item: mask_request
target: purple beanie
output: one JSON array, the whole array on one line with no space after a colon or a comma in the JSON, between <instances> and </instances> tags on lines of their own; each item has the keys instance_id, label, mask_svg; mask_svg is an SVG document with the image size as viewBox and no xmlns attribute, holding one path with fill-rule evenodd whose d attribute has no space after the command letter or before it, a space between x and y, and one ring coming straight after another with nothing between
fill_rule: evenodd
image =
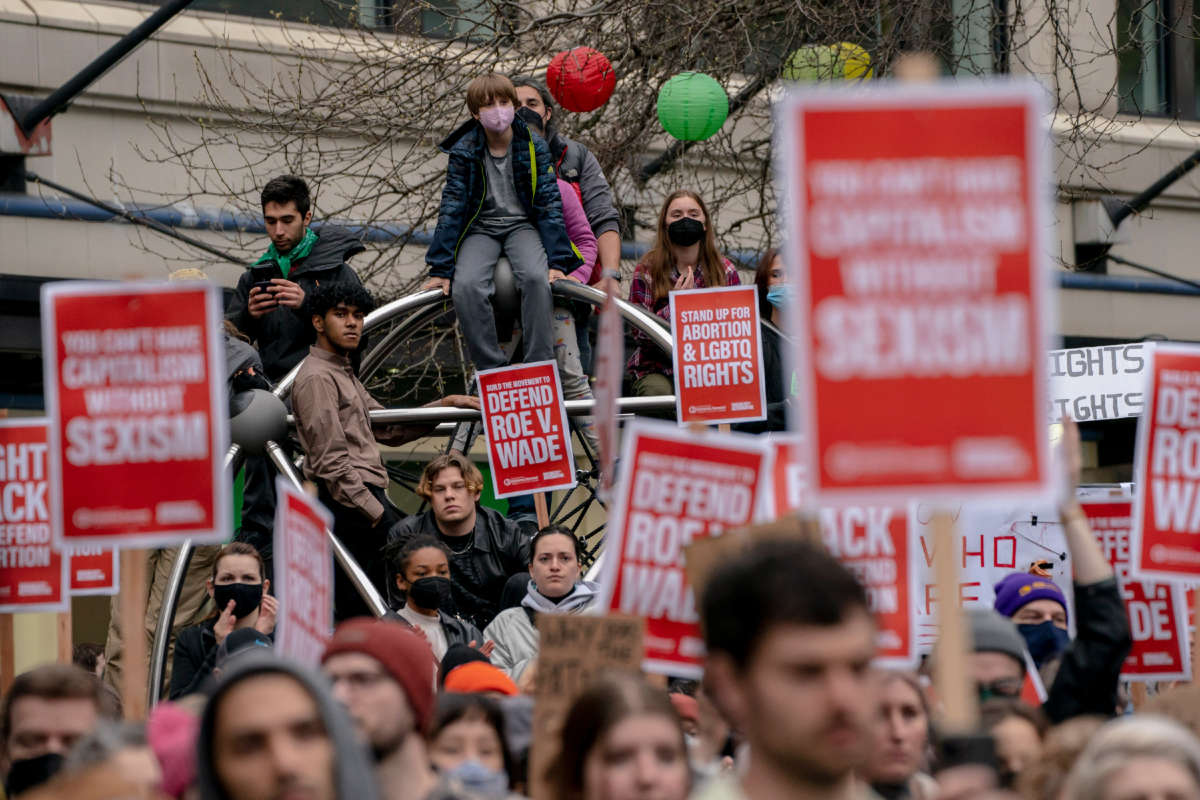
<instances>
[{"instance_id":1,"label":"purple beanie","mask_svg":"<svg viewBox=\"0 0 1200 800\"><path fill-rule=\"evenodd\" d=\"M1067 600L1060 588L1050 579L1036 575L1018 572L1009 574L995 585L994 609L1003 616L1011 618L1022 606L1039 599L1048 599L1058 602L1067 611Z\"/></svg>"}]
</instances>

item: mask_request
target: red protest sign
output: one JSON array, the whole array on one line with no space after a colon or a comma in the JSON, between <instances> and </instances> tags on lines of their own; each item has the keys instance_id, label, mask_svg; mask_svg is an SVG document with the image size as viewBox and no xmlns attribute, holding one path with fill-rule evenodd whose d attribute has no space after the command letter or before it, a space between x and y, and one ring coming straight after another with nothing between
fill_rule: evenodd
<instances>
[{"instance_id":1,"label":"red protest sign","mask_svg":"<svg viewBox=\"0 0 1200 800\"><path fill-rule=\"evenodd\" d=\"M194 544L217 543L228 539L230 483L224 476L223 457L228 446L226 385L219 293L215 286L197 282L160 284L62 282L43 286L41 299L45 389L50 429L51 509L57 543L113 547L170 546L191 538Z\"/></svg>"},{"instance_id":2,"label":"red protest sign","mask_svg":"<svg viewBox=\"0 0 1200 800\"><path fill-rule=\"evenodd\" d=\"M1122 679L1148 681L1189 679L1191 669L1188 643L1186 594L1184 586L1136 580L1131 574L1130 530L1132 523L1132 501L1128 499L1111 500L1084 500L1081 504L1094 534L1117 575L1121 593L1129 619L1133 645L1121 671Z\"/></svg>"},{"instance_id":3,"label":"red protest sign","mask_svg":"<svg viewBox=\"0 0 1200 800\"><path fill-rule=\"evenodd\" d=\"M678 676L699 677L704 651L694 597L684 569L684 545L750 523L755 516L756 490L766 467L766 454L758 439L748 436L712 433L699 436L666 424L638 421L627 427L622 459L623 466L610 523L601 582L603 597L601 608L646 619L645 670Z\"/></svg>"},{"instance_id":4,"label":"red protest sign","mask_svg":"<svg viewBox=\"0 0 1200 800\"><path fill-rule=\"evenodd\" d=\"M791 209L785 218L796 276L795 351L810 477L817 499L842 503L908 499L1016 498L1049 495L1052 475L1045 432L1046 366L1051 290L1043 240L1051 222L1043 190L1049 183L1039 91L1032 82L986 86L928 85L853 92L798 92L786 99L780 116L783 171Z\"/></svg>"},{"instance_id":5,"label":"red protest sign","mask_svg":"<svg viewBox=\"0 0 1200 800\"><path fill-rule=\"evenodd\" d=\"M918 586L918 559L910 529L908 511L903 507L864 506L821 509L818 514L825 548L855 575L867 595L868 606L876 618L878 627L876 660L883 666L914 668L918 659L918 635L915 609Z\"/></svg>"},{"instance_id":6,"label":"red protest sign","mask_svg":"<svg viewBox=\"0 0 1200 800\"><path fill-rule=\"evenodd\" d=\"M1146 400L1138 427L1135 457L1134 482L1138 489L1135 496L1132 550L1132 570L1135 577L1174 580L1200 578L1200 458L1197 446L1200 441L1200 348L1180 345L1157 345L1147 354L1149 359Z\"/></svg>"},{"instance_id":7,"label":"red protest sign","mask_svg":"<svg viewBox=\"0 0 1200 800\"><path fill-rule=\"evenodd\" d=\"M755 286L735 286L670 292L669 296L674 343L673 362L678 422L731 423L766 419L766 409L757 292Z\"/></svg>"},{"instance_id":8,"label":"red protest sign","mask_svg":"<svg viewBox=\"0 0 1200 800\"><path fill-rule=\"evenodd\" d=\"M332 529L333 518L330 512L315 499L300 491L281 476L276 481L277 502L274 539L275 588L279 606L274 648L282 655L310 665L318 665L333 625L333 557L326 529Z\"/></svg>"},{"instance_id":9,"label":"red protest sign","mask_svg":"<svg viewBox=\"0 0 1200 800\"><path fill-rule=\"evenodd\" d=\"M804 509L808 501L802 437L788 434L778 435L773 434L769 437L768 444L771 451L771 464L769 472L769 491L764 492L764 515L769 519L775 519Z\"/></svg>"},{"instance_id":10,"label":"red protest sign","mask_svg":"<svg viewBox=\"0 0 1200 800\"><path fill-rule=\"evenodd\" d=\"M120 588L119 561L116 550L93 547L71 547L69 551L69 591L72 596L101 595L116 595Z\"/></svg>"},{"instance_id":11,"label":"red protest sign","mask_svg":"<svg viewBox=\"0 0 1200 800\"><path fill-rule=\"evenodd\" d=\"M480 371L477 376L494 493L497 498L575 487L576 482L569 427L556 362L545 361Z\"/></svg>"},{"instance_id":12,"label":"red protest sign","mask_svg":"<svg viewBox=\"0 0 1200 800\"><path fill-rule=\"evenodd\" d=\"M919 586L919 556L911 530L909 512L905 507L862 506L820 509L817 513L826 549L850 570L864 587L870 608L876 616L878 628L877 660L884 666L912 668L918 659L918 626L915 608ZM805 507L806 487L800 436L772 436L770 443L772 454L770 489L767 499L769 517L774 518L800 511Z\"/></svg>"},{"instance_id":13,"label":"red protest sign","mask_svg":"<svg viewBox=\"0 0 1200 800\"><path fill-rule=\"evenodd\" d=\"M0 614L27 611L63 611L69 608L68 582L65 562L59 550L54 547L47 494L48 490L47 424L44 418L30 419L0 419Z\"/></svg>"}]
</instances>

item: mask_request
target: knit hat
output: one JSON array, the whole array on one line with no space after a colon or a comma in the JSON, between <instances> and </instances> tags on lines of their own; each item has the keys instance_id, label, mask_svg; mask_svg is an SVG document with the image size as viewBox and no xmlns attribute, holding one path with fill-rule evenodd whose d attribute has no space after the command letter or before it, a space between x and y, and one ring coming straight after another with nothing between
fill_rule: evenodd
<instances>
[{"instance_id":1,"label":"knit hat","mask_svg":"<svg viewBox=\"0 0 1200 800\"><path fill-rule=\"evenodd\" d=\"M196 780L196 745L200 724L199 716L174 702L163 702L154 706L146 720L146 735L147 741L162 769L162 780L161 787L164 793L174 798L181 798L188 787Z\"/></svg>"},{"instance_id":2,"label":"knit hat","mask_svg":"<svg viewBox=\"0 0 1200 800\"><path fill-rule=\"evenodd\" d=\"M473 661L454 668L446 674L444 687L447 692L474 693L497 692L508 697L520 694L518 687L504 672L489 663L480 661Z\"/></svg>"},{"instance_id":3,"label":"knit hat","mask_svg":"<svg viewBox=\"0 0 1200 800\"><path fill-rule=\"evenodd\" d=\"M966 611L972 642L972 652L998 652L1010 656L1020 663L1024 673L1025 667L1025 642L1011 620L990 609L982 608L971 608Z\"/></svg>"},{"instance_id":4,"label":"knit hat","mask_svg":"<svg viewBox=\"0 0 1200 800\"><path fill-rule=\"evenodd\" d=\"M470 662L476 661L490 664L489 658L477 649L465 644L451 644L444 655L439 668L439 687L444 687L446 676L457 667Z\"/></svg>"},{"instance_id":5,"label":"knit hat","mask_svg":"<svg viewBox=\"0 0 1200 800\"><path fill-rule=\"evenodd\" d=\"M337 627L322 657L322 664L335 655L343 653L361 653L376 659L394 680L402 686L415 715L419 731L425 731L432 714L434 699L432 680L435 661L428 643L422 636L394 622L364 618L356 618L344 622Z\"/></svg>"},{"instance_id":6,"label":"knit hat","mask_svg":"<svg viewBox=\"0 0 1200 800\"><path fill-rule=\"evenodd\" d=\"M216 666L223 666L226 660L237 653L256 647L271 648L274 644L269 636L251 627L232 631L222 642L218 647L216 657Z\"/></svg>"},{"instance_id":7,"label":"knit hat","mask_svg":"<svg viewBox=\"0 0 1200 800\"><path fill-rule=\"evenodd\" d=\"M1067 605L1065 594L1051 579L1027 573L1015 572L1007 575L995 585L994 609L1009 619L1023 606L1038 599L1050 599L1060 604L1066 611Z\"/></svg>"}]
</instances>

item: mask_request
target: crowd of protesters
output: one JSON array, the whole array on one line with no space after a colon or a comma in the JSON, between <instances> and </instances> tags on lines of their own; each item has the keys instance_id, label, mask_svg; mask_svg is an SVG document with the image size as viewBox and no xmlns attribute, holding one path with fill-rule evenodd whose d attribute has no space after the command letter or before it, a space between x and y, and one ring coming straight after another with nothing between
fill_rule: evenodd
<instances>
[{"instance_id":1,"label":"crowd of protesters","mask_svg":"<svg viewBox=\"0 0 1200 800\"><path fill-rule=\"evenodd\" d=\"M1157 704L1133 714L1120 691L1120 670L1132 642L1116 579L1071 491L1059 509L1074 572L1072 587L1060 587L1035 566L996 585L994 609L969 609L967 671L981 707L979 731L945 731L930 677L944 656L935 647L918 674L874 666L876 628L863 587L821 547L801 540L759 541L717 567L696 602L706 649L703 681L659 681L638 674L608 673L574 699L552 741L533 741L541 614L598 614L583 541L562 525L533 529L480 503L484 477L468 457L452 451L428 462L416 490L429 509L407 517L392 504L379 443L402 443L429 434L431 425L373 425L368 413L379 406L357 377L357 354L374 300L347 261L364 246L334 225L314 226L310 190L301 178L283 175L264 186L261 207L271 246L239 282L228 310L231 394L268 386L295 371L290 397L304 472L335 519L334 530L392 610L379 620L339 569L334 599L336 624L317 670L292 663L274 653L277 603L271 593L271 466L262 458L246 462L246 510L237 541L201 552L189 569L175 631L168 695L144 722L118 723L121 637L144 632L111 630L107 648L82 648L74 665L44 665L18 676L0 702L0 769L6 797L168 797L191 800L419 800L529 796L593 800L1026 797L1038 800L1200 798L1200 695L1164 686ZM430 287L449 293L475 367L497 367L512 359L557 361L567 398L590 398L587 313L551 296L551 282L616 280L621 243L611 191L592 153L560 132L552 97L536 81L491 73L472 82L465 95L470 117L440 145L450 159L438 223L427 257ZM680 189L663 200L652 245L633 272L628 300L667 321L670 291L739 284L738 270L718 249L714 218L698 193ZM745 431L783 430L794 379L784 374L782 313L791 296L782 259L771 250L754 275L761 310L768 417ZM491 305L500 255L507 257L520 292L521 354L501 346ZM672 394L671 360L642 337L627 360L630 383L638 395ZM1066 422L1065 484L1079 483L1079 432ZM1031 663L1046 688L1046 700L1036 707L1023 699ZM174 557L156 552L146 633L157 615L153 587ZM478 409L474 397L451 395L436 403ZM538 746L554 756L531 761Z\"/></svg>"}]
</instances>

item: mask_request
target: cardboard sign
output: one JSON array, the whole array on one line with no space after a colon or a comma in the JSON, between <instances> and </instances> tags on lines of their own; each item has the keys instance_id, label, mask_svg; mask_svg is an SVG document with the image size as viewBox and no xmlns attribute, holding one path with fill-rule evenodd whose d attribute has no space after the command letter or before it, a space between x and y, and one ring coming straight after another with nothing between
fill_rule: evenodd
<instances>
[{"instance_id":1,"label":"cardboard sign","mask_svg":"<svg viewBox=\"0 0 1200 800\"><path fill-rule=\"evenodd\" d=\"M729 423L763 420L767 416L757 292L755 285L672 291L669 296L674 346L672 353L678 422Z\"/></svg>"},{"instance_id":2,"label":"cardboard sign","mask_svg":"<svg viewBox=\"0 0 1200 800\"><path fill-rule=\"evenodd\" d=\"M1046 358L1052 297L1044 237L1053 224L1044 190L1051 182L1044 155L1050 143L1042 121L1041 89L1031 82L985 86L960 84L898 85L876 90L795 92L783 102L779 116L782 171L789 211L784 217L796 276L795 351L802 406L796 410L796 428L806 435L808 468L816 497L821 503L904 502L913 497L954 501L1001 497L1024 500L1049 496L1052 472L1046 433Z\"/></svg>"},{"instance_id":3,"label":"cardboard sign","mask_svg":"<svg viewBox=\"0 0 1200 800\"><path fill-rule=\"evenodd\" d=\"M622 319L614 292L616 281L606 281L608 286L605 304L600 310L595 351L594 416L595 430L600 449L601 471L598 488L600 499L606 503L610 500L615 471L614 466L619 446L618 399L621 395L625 361Z\"/></svg>"},{"instance_id":4,"label":"cardboard sign","mask_svg":"<svg viewBox=\"0 0 1200 800\"><path fill-rule=\"evenodd\" d=\"M45 391L50 429L51 513L57 544L132 547L219 543L229 538L231 486L223 471L223 457L228 447L226 383L219 290L208 283L112 283L62 282L43 285L41 297Z\"/></svg>"},{"instance_id":5,"label":"cardboard sign","mask_svg":"<svg viewBox=\"0 0 1200 800\"><path fill-rule=\"evenodd\" d=\"M1129 619L1133 645L1120 674L1126 681L1189 680L1191 670L1187 628L1188 610L1184 586L1135 580L1131 574L1130 530L1132 523L1132 499L1127 497L1107 501L1091 500L1080 503L1094 532L1116 574Z\"/></svg>"},{"instance_id":6,"label":"cardboard sign","mask_svg":"<svg viewBox=\"0 0 1200 800\"><path fill-rule=\"evenodd\" d=\"M1078 421L1099 421L1138 416L1142 413L1147 351L1151 345L1143 343L1130 343L1087 348L1054 350L1049 353L1050 422L1057 422L1066 414Z\"/></svg>"},{"instance_id":7,"label":"cardboard sign","mask_svg":"<svg viewBox=\"0 0 1200 800\"><path fill-rule=\"evenodd\" d=\"M297 489L280 475L276 482L277 501L274 540L275 587L279 605L274 647L282 655L313 666L318 665L333 625L333 556L326 530L333 527L333 515L315 499Z\"/></svg>"},{"instance_id":8,"label":"cardboard sign","mask_svg":"<svg viewBox=\"0 0 1200 800\"><path fill-rule=\"evenodd\" d=\"M602 597L598 607L646 619L645 670L678 676L699 677L704 651L695 598L685 575L683 546L696 539L719 535L722 531L746 526L754 519L757 500L756 491L766 467L766 453L759 440L751 436L712 433L697 435L660 422L638 421L628 427L622 457L622 472L610 521L605 560L600 578Z\"/></svg>"},{"instance_id":9,"label":"cardboard sign","mask_svg":"<svg viewBox=\"0 0 1200 800\"><path fill-rule=\"evenodd\" d=\"M1178 345L1158 345L1150 351L1145 406L1138 428L1134 467L1135 499L1131 548L1133 577L1200 581L1200 348Z\"/></svg>"},{"instance_id":10,"label":"cardboard sign","mask_svg":"<svg viewBox=\"0 0 1200 800\"><path fill-rule=\"evenodd\" d=\"M1057 510L1044 506L1007 507L956 507L953 511L955 526L955 562L959 569L959 584L956 599L960 606L993 608L995 596L994 585L1012 572L1027 572L1033 562L1048 563L1051 580L1064 592L1072 627L1073 619L1072 565ZM931 648L938 636L938 595L935 573L936 541L932 531L933 507L912 503L910 527L915 537L917 584L914 601L919 646L924 650Z\"/></svg>"},{"instance_id":11,"label":"cardboard sign","mask_svg":"<svg viewBox=\"0 0 1200 800\"><path fill-rule=\"evenodd\" d=\"M575 699L601 676L617 672L636 673L640 665L643 649L644 624L639 618L617 615L598 617L564 614L540 614L537 623L540 643L537 666L530 774L531 796L535 800L555 800L556 796L545 779L547 768L558 756L563 722Z\"/></svg>"},{"instance_id":12,"label":"cardboard sign","mask_svg":"<svg viewBox=\"0 0 1200 800\"><path fill-rule=\"evenodd\" d=\"M45 418L0 419L0 614L27 611L66 611L69 607L67 564L54 544L47 493L49 481L47 426Z\"/></svg>"},{"instance_id":13,"label":"cardboard sign","mask_svg":"<svg viewBox=\"0 0 1200 800\"><path fill-rule=\"evenodd\" d=\"M120 588L119 560L116 551L92 547L73 547L68 550L69 554L69 591L72 596L105 595L116 595Z\"/></svg>"},{"instance_id":14,"label":"cardboard sign","mask_svg":"<svg viewBox=\"0 0 1200 800\"><path fill-rule=\"evenodd\" d=\"M556 362L544 361L477 372L489 463L495 497L502 498L525 494L571 488L577 484L568 422Z\"/></svg>"}]
</instances>

